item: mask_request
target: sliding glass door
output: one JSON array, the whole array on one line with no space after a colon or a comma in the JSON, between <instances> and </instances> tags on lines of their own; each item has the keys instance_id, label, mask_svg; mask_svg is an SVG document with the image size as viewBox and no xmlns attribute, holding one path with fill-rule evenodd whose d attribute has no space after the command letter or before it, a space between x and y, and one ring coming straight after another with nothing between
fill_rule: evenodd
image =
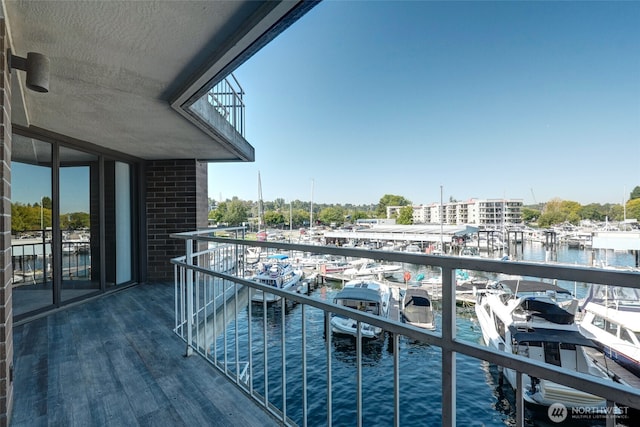
<instances>
[{"instance_id":1,"label":"sliding glass door","mask_svg":"<svg viewBox=\"0 0 640 427\"><path fill-rule=\"evenodd\" d=\"M134 231L136 224L134 212L134 168L132 164L80 149L66 146L53 141L46 141L14 134L12 152L12 196L13 302L14 316L19 317L54 308L133 281L135 276L135 246Z\"/></svg>"},{"instance_id":2,"label":"sliding glass door","mask_svg":"<svg viewBox=\"0 0 640 427\"><path fill-rule=\"evenodd\" d=\"M30 138L14 136L12 150L12 220L11 224L12 236L12 259L13 269L12 278L13 306L14 316L53 306L52 265L52 148L50 144Z\"/></svg>"},{"instance_id":3,"label":"sliding glass door","mask_svg":"<svg viewBox=\"0 0 640 427\"><path fill-rule=\"evenodd\" d=\"M99 202L99 160L97 155L65 147L59 147L59 221L61 245L60 255L61 269L61 302L72 300L100 290L100 269L99 265L100 255L100 236L99 229L94 226L100 223Z\"/></svg>"}]
</instances>

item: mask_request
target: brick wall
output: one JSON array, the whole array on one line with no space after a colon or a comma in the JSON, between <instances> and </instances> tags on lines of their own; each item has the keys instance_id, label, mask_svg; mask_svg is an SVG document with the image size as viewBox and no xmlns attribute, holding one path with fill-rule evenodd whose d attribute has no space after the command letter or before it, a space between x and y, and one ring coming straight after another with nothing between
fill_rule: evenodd
<instances>
[{"instance_id":1,"label":"brick wall","mask_svg":"<svg viewBox=\"0 0 640 427\"><path fill-rule=\"evenodd\" d=\"M11 150L12 146L10 74L7 70L7 62L6 53L8 46L6 35L5 21L0 18L0 140L0 178L2 182L0 186L0 315L0 426L8 426L13 402L13 386L10 372L13 364L12 301L11 278L12 274L11 255Z\"/></svg>"},{"instance_id":2,"label":"brick wall","mask_svg":"<svg viewBox=\"0 0 640 427\"><path fill-rule=\"evenodd\" d=\"M169 260L174 257L185 254L185 248L184 241L170 238L171 233L191 231L207 227L208 205L207 180L207 163L191 160L171 160L151 161L146 164L146 211L148 240L147 244L148 254L147 263L148 281L173 281L173 267Z\"/></svg>"}]
</instances>

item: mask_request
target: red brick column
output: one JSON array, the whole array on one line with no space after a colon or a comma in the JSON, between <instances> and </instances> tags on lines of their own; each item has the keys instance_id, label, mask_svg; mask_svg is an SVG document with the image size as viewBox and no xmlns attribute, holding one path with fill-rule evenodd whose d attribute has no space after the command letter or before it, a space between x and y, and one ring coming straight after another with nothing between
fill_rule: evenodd
<instances>
[{"instance_id":1,"label":"red brick column","mask_svg":"<svg viewBox=\"0 0 640 427\"><path fill-rule=\"evenodd\" d=\"M169 238L170 233L192 231L207 227L208 208L207 177L207 164L193 159L186 160L163 160L146 162L146 195L147 247L148 256L147 263L148 281L173 281L173 265L169 263L171 258L185 254L185 241Z\"/></svg>"},{"instance_id":2,"label":"red brick column","mask_svg":"<svg viewBox=\"0 0 640 427\"><path fill-rule=\"evenodd\" d=\"M0 177L2 184L0 188L0 330L0 426L8 426L13 403L13 383L12 372L13 368L12 301L11 279L12 275L11 252L11 152L12 144L11 109L11 95L10 74L7 68L7 59L6 54L8 46L4 19L0 19L0 108L1 112L0 125L0 144L2 148L0 152Z\"/></svg>"}]
</instances>

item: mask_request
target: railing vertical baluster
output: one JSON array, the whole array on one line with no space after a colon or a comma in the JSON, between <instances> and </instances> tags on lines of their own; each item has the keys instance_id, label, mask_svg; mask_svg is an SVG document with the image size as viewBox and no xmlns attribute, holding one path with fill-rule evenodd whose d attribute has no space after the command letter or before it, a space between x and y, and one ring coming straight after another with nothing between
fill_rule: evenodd
<instances>
[{"instance_id":1,"label":"railing vertical baluster","mask_svg":"<svg viewBox=\"0 0 640 427\"><path fill-rule=\"evenodd\" d=\"M187 300L187 341L186 356L191 356L193 352L192 346L193 330L193 274L194 274L193 270L188 270L186 278L187 280L187 290L186 294ZM193 266L193 240L189 238L186 242L186 262L188 266Z\"/></svg>"},{"instance_id":2,"label":"railing vertical baluster","mask_svg":"<svg viewBox=\"0 0 640 427\"><path fill-rule=\"evenodd\" d=\"M239 343L238 318L238 284L234 282L234 315L235 335L234 339L235 343L235 348L236 370L236 384L240 385L240 366Z\"/></svg>"},{"instance_id":3,"label":"railing vertical baluster","mask_svg":"<svg viewBox=\"0 0 640 427\"><path fill-rule=\"evenodd\" d=\"M362 421L363 417L362 408L362 344L362 324L358 319L356 329L356 380L357 412L357 426L362 427Z\"/></svg>"},{"instance_id":4,"label":"railing vertical baluster","mask_svg":"<svg viewBox=\"0 0 640 427\"><path fill-rule=\"evenodd\" d=\"M174 318L175 332L182 336L180 317L179 305L179 301L182 301L182 298L179 298L180 293L182 288L181 284L182 272L182 268L177 265L174 265Z\"/></svg>"},{"instance_id":5,"label":"railing vertical baluster","mask_svg":"<svg viewBox=\"0 0 640 427\"><path fill-rule=\"evenodd\" d=\"M325 311L324 316L324 330L326 346L327 382L327 426L330 427L332 426L332 350L332 337L330 321L330 313Z\"/></svg>"},{"instance_id":6,"label":"railing vertical baluster","mask_svg":"<svg viewBox=\"0 0 640 427\"><path fill-rule=\"evenodd\" d=\"M227 319L227 306L226 295L227 291L226 287L228 282L224 279L222 285L223 290L222 295L223 315L223 329L222 327L223 335L223 343L224 363L224 367L225 375L229 376L228 357L228 353L227 330L226 325L228 324Z\"/></svg>"},{"instance_id":7,"label":"railing vertical baluster","mask_svg":"<svg viewBox=\"0 0 640 427\"><path fill-rule=\"evenodd\" d=\"M614 402L607 399L606 404L606 408L607 410L605 414L606 418L606 427L614 427L616 426L615 417L615 404Z\"/></svg>"},{"instance_id":8,"label":"railing vertical baluster","mask_svg":"<svg viewBox=\"0 0 640 427\"><path fill-rule=\"evenodd\" d=\"M302 345L301 349L302 359L302 405L303 423L303 427L307 427L307 422L308 416L307 412L308 408L307 399L307 359L306 344L307 340L306 321L306 304L302 304L301 309L301 322Z\"/></svg>"},{"instance_id":9,"label":"railing vertical baluster","mask_svg":"<svg viewBox=\"0 0 640 427\"><path fill-rule=\"evenodd\" d=\"M282 410L283 418L286 424L287 414L287 389L286 354L286 337L285 320L286 306L287 302L284 296L281 300L281 351L282 363L281 367L282 371L281 381L282 385Z\"/></svg>"},{"instance_id":10,"label":"railing vertical baluster","mask_svg":"<svg viewBox=\"0 0 640 427\"><path fill-rule=\"evenodd\" d=\"M210 353L210 346L208 326L209 322L208 308L209 308L211 304L210 300L211 298L209 289L212 277L205 274L202 281L204 304L204 323L203 327L204 341L204 354L208 356Z\"/></svg>"},{"instance_id":11,"label":"railing vertical baluster","mask_svg":"<svg viewBox=\"0 0 640 427\"><path fill-rule=\"evenodd\" d=\"M515 399L516 401L516 406L515 423L516 427L524 427L524 403L523 394L522 373L516 370L516 384L517 386ZM503 375L502 371L499 375Z\"/></svg>"},{"instance_id":12,"label":"railing vertical baluster","mask_svg":"<svg viewBox=\"0 0 640 427\"><path fill-rule=\"evenodd\" d=\"M201 322L200 320L201 314L201 307L200 290L199 283L200 273L196 272L194 276L194 287L195 299L194 303L195 307L195 347L196 349L200 348L200 335L199 331Z\"/></svg>"},{"instance_id":13,"label":"railing vertical baluster","mask_svg":"<svg viewBox=\"0 0 640 427\"><path fill-rule=\"evenodd\" d=\"M248 292L247 297L248 323L247 327L248 331L247 336L248 341L249 375L249 391L251 396L253 396L253 380L254 376L253 361L253 349L252 342L253 344L252 333L252 302L251 298L252 290L250 287L247 291Z\"/></svg>"},{"instance_id":14,"label":"railing vertical baluster","mask_svg":"<svg viewBox=\"0 0 640 427\"><path fill-rule=\"evenodd\" d=\"M452 427L456 425L456 353L450 349L456 334L456 321L455 310L456 304L455 285L455 269L446 268L442 267L442 336L444 343L442 350L442 422L444 426Z\"/></svg>"},{"instance_id":15,"label":"railing vertical baluster","mask_svg":"<svg viewBox=\"0 0 640 427\"><path fill-rule=\"evenodd\" d=\"M394 374L394 426L399 427L400 423L400 386L399 375L400 367L399 369L400 361L399 355L400 347L399 349L400 336L395 333L392 334L393 344Z\"/></svg>"},{"instance_id":16,"label":"railing vertical baluster","mask_svg":"<svg viewBox=\"0 0 640 427\"><path fill-rule=\"evenodd\" d=\"M267 348L268 350L267 341L268 340L267 333L267 308L266 297L267 293L264 291L262 292L263 298L262 297L263 313L263 352L264 374L264 401L265 407L269 408L269 400L268 377L268 359Z\"/></svg>"},{"instance_id":17,"label":"railing vertical baluster","mask_svg":"<svg viewBox=\"0 0 640 427\"><path fill-rule=\"evenodd\" d=\"M218 367L218 363L217 332L217 304L218 294L217 289L220 285L221 279L214 277L212 282L213 302L213 312L212 316L213 322L213 336L212 340L213 350L213 356L214 364Z\"/></svg>"}]
</instances>

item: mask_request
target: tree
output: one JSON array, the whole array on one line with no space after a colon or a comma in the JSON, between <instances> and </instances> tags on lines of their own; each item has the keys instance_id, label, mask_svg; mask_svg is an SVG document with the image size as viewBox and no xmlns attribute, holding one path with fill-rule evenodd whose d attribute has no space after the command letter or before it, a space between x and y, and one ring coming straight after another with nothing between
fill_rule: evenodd
<instances>
[{"instance_id":1,"label":"tree","mask_svg":"<svg viewBox=\"0 0 640 427\"><path fill-rule=\"evenodd\" d=\"M629 200L626 204L626 214L627 218L634 218L640 221L640 198L636 198Z\"/></svg>"},{"instance_id":2,"label":"tree","mask_svg":"<svg viewBox=\"0 0 640 427\"><path fill-rule=\"evenodd\" d=\"M351 222L355 222L359 219L366 219L371 218L371 217L370 213L360 210L355 210L351 215Z\"/></svg>"},{"instance_id":3,"label":"tree","mask_svg":"<svg viewBox=\"0 0 640 427\"><path fill-rule=\"evenodd\" d=\"M410 206L405 206L400 209L398 216L396 220L397 223L400 224L408 225L413 224L413 208Z\"/></svg>"},{"instance_id":4,"label":"tree","mask_svg":"<svg viewBox=\"0 0 640 427\"><path fill-rule=\"evenodd\" d=\"M46 196L42 198L42 205L44 209L48 209L51 210L52 208L52 200L50 197L46 197Z\"/></svg>"},{"instance_id":5,"label":"tree","mask_svg":"<svg viewBox=\"0 0 640 427\"><path fill-rule=\"evenodd\" d=\"M385 194L380 200L377 206L376 211L376 216L379 218L386 218L386 212L387 206L404 206L411 205L411 202L403 197L404 196Z\"/></svg>"},{"instance_id":6,"label":"tree","mask_svg":"<svg viewBox=\"0 0 640 427\"><path fill-rule=\"evenodd\" d=\"M530 222L534 222L540 217L541 213L539 210L528 208L524 208L523 206L522 213L522 217L524 222L526 223Z\"/></svg>"},{"instance_id":7,"label":"tree","mask_svg":"<svg viewBox=\"0 0 640 427\"><path fill-rule=\"evenodd\" d=\"M221 202L217 205L216 209L211 210L209 213L208 218L212 220L216 223L220 223L224 222L224 218L227 212L227 202Z\"/></svg>"},{"instance_id":8,"label":"tree","mask_svg":"<svg viewBox=\"0 0 640 427\"><path fill-rule=\"evenodd\" d=\"M334 223L338 225L342 225L344 221L345 213L342 208L334 207L327 207L319 211L318 218L322 223L326 224L330 224Z\"/></svg>"},{"instance_id":9,"label":"tree","mask_svg":"<svg viewBox=\"0 0 640 427\"><path fill-rule=\"evenodd\" d=\"M245 204L236 197L235 197L226 205L226 213L224 216L223 221L231 226L239 226L248 221L248 209Z\"/></svg>"},{"instance_id":10,"label":"tree","mask_svg":"<svg viewBox=\"0 0 640 427\"><path fill-rule=\"evenodd\" d=\"M601 205L592 203L588 205L583 206L580 214L582 218L594 221L603 221L606 216Z\"/></svg>"},{"instance_id":11,"label":"tree","mask_svg":"<svg viewBox=\"0 0 640 427\"><path fill-rule=\"evenodd\" d=\"M636 186L632 191L630 194L630 200L640 199L640 186Z\"/></svg>"},{"instance_id":12,"label":"tree","mask_svg":"<svg viewBox=\"0 0 640 427\"><path fill-rule=\"evenodd\" d=\"M267 226L277 227L277 226L286 224L285 223L285 218L283 214L279 212L273 211L267 211L269 212L265 212L265 221Z\"/></svg>"}]
</instances>

